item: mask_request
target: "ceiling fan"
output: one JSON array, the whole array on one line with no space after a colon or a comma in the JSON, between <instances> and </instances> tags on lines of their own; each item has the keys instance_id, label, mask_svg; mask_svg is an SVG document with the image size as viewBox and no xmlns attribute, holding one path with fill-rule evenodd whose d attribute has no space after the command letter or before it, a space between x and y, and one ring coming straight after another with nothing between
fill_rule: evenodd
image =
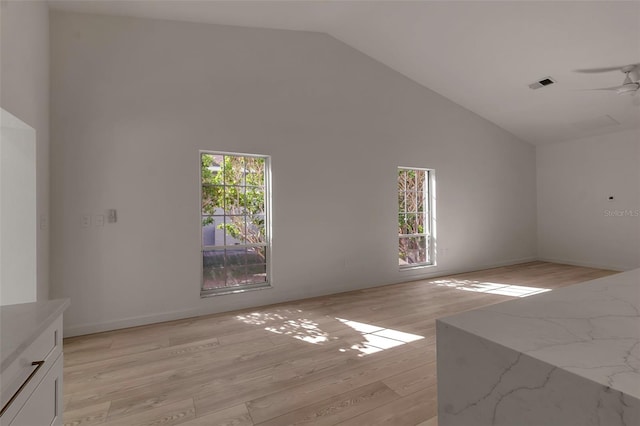
<instances>
[{"instance_id":1,"label":"ceiling fan","mask_svg":"<svg viewBox=\"0 0 640 426\"><path fill-rule=\"evenodd\" d=\"M640 64L633 64L619 67L597 68L576 70L576 72L587 73L597 73L608 72L618 70L625 74L625 78L622 85L603 88L587 89L588 90L597 90L614 91L620 95L626 94L631 95L635 94L640 88L640 81L633 81L630 75L631 73L639 71L640 67Z\"/></svg>"}]
</instances>

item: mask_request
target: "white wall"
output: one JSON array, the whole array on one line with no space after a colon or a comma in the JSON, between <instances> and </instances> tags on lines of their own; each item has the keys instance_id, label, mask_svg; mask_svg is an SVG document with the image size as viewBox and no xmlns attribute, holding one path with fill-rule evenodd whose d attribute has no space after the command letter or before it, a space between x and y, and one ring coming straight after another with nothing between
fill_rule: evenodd
<instances>
[{"instance_id":1,"label":"white wall","mask_svg":"<svg viewBox=\"0 0 640 426\"><path fill-rule=\"evenodd\" d=\"M537 147L538 231L539 257L545 260L587 266L624 270L640 267L640 131L634 130ZM613 202L607 199L613 195Z\"/></svg>"},{"instance_id":2,"label":"white wall","mask_svg":"<svg viewBox=\"0 0 640 426\"><path fill-rule=\"evenodd\" d=\"M46 300L49 295L49 228L48 224L49 212L49 20L47 3L42 1L3 1L0 5L0 106L32 127L36 130L36 201L37 217L42 219L42 228L34 221L33 226L38 227L36 240L37 244L37 299Z\"/></svg>"},{"instance_id":3,"label":"white wall","mask_svg":"<svg viewBox=\"0 0 640 426\"><path fill-rule=\"evenodd\" d=\"M52 278L54 295L72 297L72 305L65 314L66 334L71 335L198 314L223 311L409 280L413 278L535 259L536 246L535 150L532 146L325 34L309 33L72 14L57 12L51 14L52 60ZM200 149L242 152L272 155L273 175L273 289L199 299L200 271L198 153ZM396 172L398 166L433 167L437 175L439 266L411 272L399 272L397 259ZM81 228L81 215L103 215L108 208L118 209L118 223Z\"/></svg>"}]
</instances>

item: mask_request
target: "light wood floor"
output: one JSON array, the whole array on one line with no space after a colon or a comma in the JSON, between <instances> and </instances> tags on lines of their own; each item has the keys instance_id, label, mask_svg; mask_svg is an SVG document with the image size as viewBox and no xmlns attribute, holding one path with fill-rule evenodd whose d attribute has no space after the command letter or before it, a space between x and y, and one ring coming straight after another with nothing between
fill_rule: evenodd
<instances>
[{"instance_id":1,"label":"light wood floor","mask_svg":"<svg viewBox=\"0 0 640 426\"><path fill-rule=\"evenodd\" d=\"M64 343L64 422L70 425L241 425L280 426L296 424L333 425L436 425L435 318L514 298L494 293L527 294L541 288L551 289L608 275L615 272L539 262L525 264L340 294L259 308L66 339Z\"/></svg>"}]
</instances>

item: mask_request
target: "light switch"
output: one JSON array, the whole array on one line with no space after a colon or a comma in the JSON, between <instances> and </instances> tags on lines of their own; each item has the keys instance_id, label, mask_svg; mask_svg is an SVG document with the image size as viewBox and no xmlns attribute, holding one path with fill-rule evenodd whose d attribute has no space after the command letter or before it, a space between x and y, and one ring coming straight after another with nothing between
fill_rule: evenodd
<instances>
[{"instance_id":1,"label":"light switch","mask_svg":"<svg viewBox=\"0 0 640 426\"><path fill-rule=\"evenodd\" d=\"M116 209L109 209L108 212L108 223L113 223L117 222L117 214Z\"/></svg>"},{"instance_id":2,"label":"light switch","mask_svg":"<svg viewBox=\"0 0 640 426\"><path fill-rule=\"evenodd\" d=\"M103 226L104 224L104 215L96 215L95 218L95 226L98 227Z\"/></svg>"}]
</instances>

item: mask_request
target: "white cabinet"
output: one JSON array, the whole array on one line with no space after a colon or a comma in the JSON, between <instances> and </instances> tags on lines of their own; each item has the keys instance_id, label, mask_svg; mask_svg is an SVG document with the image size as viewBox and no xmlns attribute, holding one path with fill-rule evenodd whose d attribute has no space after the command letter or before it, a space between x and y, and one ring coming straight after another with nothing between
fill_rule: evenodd
<instances>
[{"instance_id":1,"label":"white cabinet","mask_svg":"<svg viewBox=\"0 0 640 426\"><path fill-rule=\"evenodd\" d=\"M62 425L63 358L62 345L62 312L68 304L67 300L59 300L6 306L0 307L0 318L2 329L1 340L2 367L0 374L0 407L2 411L0 418L0 426L39 426Z\"/></svg>"},{"instance_id":2,"label":"white cabinet","mask_svg":"<svg viewBox=\"0 0 640 426\"><path fill-rule=\"evenodd\" d=\"M62 409L60 396L62 392L62 362L63 356L60 355L45 377L41 381L20 410L10 423L11 426L62 425Z\"/></svg>"}]
</instances>

